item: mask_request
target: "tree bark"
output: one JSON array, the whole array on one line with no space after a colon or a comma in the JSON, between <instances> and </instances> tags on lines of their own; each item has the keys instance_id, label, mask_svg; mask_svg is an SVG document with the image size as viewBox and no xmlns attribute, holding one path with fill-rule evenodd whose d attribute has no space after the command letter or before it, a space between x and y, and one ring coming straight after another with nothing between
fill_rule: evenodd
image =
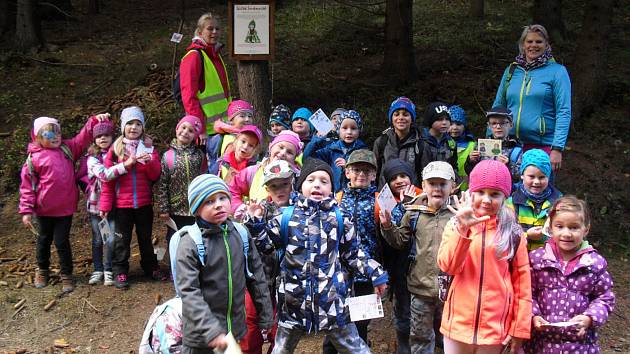
<instances>
[{"instance_id":1,"label":"tree bark","mask_svg":"<svg viewBox=\"0 0 630 354\"><path fill-rule=\"evenodd\" d=\"M100 11L99 0L89 0L88 7L88 14L90 15L94 15L99 14Z\"/></svg>"},{"instance_id":2,"label":"tree bark","mask_svg":"<svg viewBox=\"0 0 630 354\"><path fill-rule=\"evenodd\" d=\"M573 118L579 118L592 112L595 107L601 102L605 96L607 84L606 79L609 40L611 31L616 0L589 0L585 7L582 28L577 40L576 57L573 73L573 86L572 91L574 92L572 110Z\"/></svg>"},{"instance_id":3,"label":"tree bark","mask_svg":"<svg viewBox=\"0 0 630 354\"><path fill-rule=\"evenodd\" d=\"M413 0L387 0L386 5L385 36L385 41L384 60L382 70L385 74L391 76L395 79L405 82L413 80L417 72L415 61L413 41ZM393 79L389 81L395 82Z\"/></svg>"},{"instance_id":4,"label":"tree bark","mask_svg":"<svg viewBox=\"0 0 630 354\"><path fill-rule=\"evenodd\" d=\"M479 19L483 19L484 15L484 0L470 0L470 11L469 13L472 18Z\"/></svg>"},{"instance_id":5,"label":"tree bark","mask_svg":"<svg viewBox=\"0 0 630 354\"><path fill-rule=\"evenodd\" d=\"M566 28L562 19L562 0L535 0L533 6L533 23L543 25L547 30L552 40L559 41L563 40L566 35Z\"/></svg>"},{"instance_id":6,"label":"tree bark","mask_svg":"<svg viewBox=\"0 0 630 354\"><path fill-rule=\"evenodd\" d=\"M41 29L41 22L37 13L37 0L18 0L17 3L16 30L15 39L17 49L22 52L28 51L34 48L38 48L44 45L44 40Z\"/></svg>"},{"instance_id":7,"label":"tree bark","mask_svg":"<svg viewBox=\"0 0 630 354\"><path fill-rule=\"evenodd\" d=\"M252 104L255 109L254 124L262 128L267 127L268 121L268 117L271 112L271 83L269 75L269 65L268 61L237 61L237 75L240 99L244 100Z\"/></svg>"},{"instance_id":8,"label":"tree bark","mask_svg":"<svg viewBox=\"0 0 630 354\"><path fill-rule=\"evenodd\" d=\"M15 30L16 20L16 0L0 0L0 36L8 32L11 32Z\"/></svg>"}]
</instances>

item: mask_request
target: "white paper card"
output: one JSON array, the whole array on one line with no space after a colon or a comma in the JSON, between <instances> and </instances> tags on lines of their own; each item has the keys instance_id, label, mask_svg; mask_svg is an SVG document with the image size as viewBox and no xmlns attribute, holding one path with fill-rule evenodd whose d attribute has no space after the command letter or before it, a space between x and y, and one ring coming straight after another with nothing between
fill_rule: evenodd
<instances>
[{"instance_id":1,"label":"white paper card","mask_svg":"<svg viewBox=\"0 0 630 354\"><path fill-rule=\"evenodd\" d=\"M149 147L145 146L143 141L140 141L137 147L136 152L136 156L139 156L143 154L143 153L152 154L154 150L154 148L153 146Z\"/></svg>"},{"instance_id":2,"label":"white paper card","mask_svg":"<svg viewBox=\"0 0 630 354\"><path fill-rule=\"evenodd\" d=\"M98 225L99 229L102 239L103 244L107 244L109 239L114 235L112 235L112 231L108 222L107 218L104 218L99 221Z\"/></svg>"},{"instance_id":3,"label":"white paper card","mask_svg":"<svg viewBox=\"0 0 630 354\"><path fill-rule=\"evenodd\" d=\"M322 110L318 109L309 119L311 123L317 130L320 136L324 136L325 135L334 128L332 122Z\"/></svg>"},{"instance_id":4,"label":"white paper card","mask_svg":"<svg viewBox=\"0 0 630 354\"><path fill-rule=\"evenodd\" d=\"M169 217L166 221L166 226L171 229L171 230L176 231L178 230L177 226L173 219Z\"/></svg>"},{"instance_id":5,"label":"white paper card","mask_svg":"<svg viewBox=\"0 0 630 354\"><path fill-rule=\"evenodd\" d=\"M225 337L226 340L228 344L226 349L224 350L219 349L215 348L214 351L217 354L242 354L242 351L239 345L236 341L231 332L229 332Z\"/></svg>"},{"instance_id":6,"label":"white paper card","mask_svg":"<svg viewBox=\"0 0 630 354\"><path fill-rule=\"evenodd\" d=\"M160 246L154 246L154 254L156 255L157 261L162 261L165 255L166 251L166 250L164 247Z\"/></svg>"},{"instance_id":7,"label":"white paper card","mask_svg":"<svg viewBox=\"0 0 630 354\"><path fill-rule=\"evenodd\" d=\"M173 33L171 38L170 41L176 43L180 43L183 37L183 35L179 33Z\"/></svg>"},{"instance_id":8,"label":"white paper card","mask_svg":"<svg viewBox=\"0 0 630 354\"><path fill-rule=\"evenodd\" d=\"M375 318L379 318L384 317L383 307L381 299L375 294L347 298L346 303L349 308L350 316L352 322Z\"/></svg>"},{"instance_id":9,"label":"white paper card","mask_svg":"<svg viewBox=\"0 0 630 354\"><path fill-rule=\"evenodd\" d=\"M545 326L552 327L569 327L577 325L577 323L576 322L572 322L566 321L564 322L560 322L544 324L543 327Z\"/></svg>"},{"instance_id":10,"label":"white paper card","mask_svg":"<svg viewBox=\"0 0 630 354\"><path fill-rule=\"evenodd\" d=\"M396 205L397 203L390 188L388 184L385 184L378 196L378 203L381 210L386 210L390 212L391 214L391 212Z\"/></svg>"}]
</instances>

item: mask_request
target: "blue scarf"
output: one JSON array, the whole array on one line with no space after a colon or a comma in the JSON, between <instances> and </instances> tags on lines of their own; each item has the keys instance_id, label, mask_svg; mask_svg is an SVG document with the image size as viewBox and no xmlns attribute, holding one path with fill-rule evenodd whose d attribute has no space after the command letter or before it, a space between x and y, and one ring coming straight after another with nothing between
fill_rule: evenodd
<instances>
[{"instance_id":1,"label":"blue scarf","mask_svg":"<svg viewBox=\"0 0 630 354\"><path fill-rule=\"evenodd\" d=\"M538 209L553 193L553 189L549 184L543 192L539 194L535 194L531 193L525 188L522 182L518 184L519 191L523 194L536 205Z\"/></svg>"}]
</instances>

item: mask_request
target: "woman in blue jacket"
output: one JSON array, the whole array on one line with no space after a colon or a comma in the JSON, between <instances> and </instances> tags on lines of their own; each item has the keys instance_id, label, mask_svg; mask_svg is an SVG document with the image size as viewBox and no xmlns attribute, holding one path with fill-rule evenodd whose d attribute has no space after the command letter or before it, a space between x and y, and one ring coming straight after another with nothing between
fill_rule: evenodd
<instances>
[{"instance_id":1,"label":"woman in blue jacket","mask_svg":"<svg viewBox=\"0 0 630 354\"><path fill-rule=\"evenodd\" d=\"M493 106L502 106L511 110L515 116L514 128L511 133L523 142L525 150L536 148L540 148L549 154L554 172L561 168L562 156L569 130L571 118L571 84L569 76L565 67L555 61L552 55L547 31L542 25L530 25L525 27L519 40L519 54L504 72Z\"/></svg>"}]
</instances>

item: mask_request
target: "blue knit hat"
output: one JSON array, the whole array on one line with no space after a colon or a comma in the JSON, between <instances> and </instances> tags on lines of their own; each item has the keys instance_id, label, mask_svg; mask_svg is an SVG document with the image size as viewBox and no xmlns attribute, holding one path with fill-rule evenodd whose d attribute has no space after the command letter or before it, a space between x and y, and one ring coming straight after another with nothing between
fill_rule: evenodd
<instances>
[{"instance_id":1,"label":"blue knit hat","mask_svg":"<svg viewBox=\"0 0 630 354\"><path fill-rule=\"evenodd\" d=\"M467 121L466 114L464 110L461 106L457 105L452 105L448 110L451 117L452 124L453 123L458 123L467 126Z\"/></svg>"},{"instance_id":2,"label":"blue knit hat","mask_svg":"<svg viewBox=\"0 0 630 354\"><path fill-rule=\"evenodd\" d=\"M392 116L395 111L399 109L405 109L411 114L412 120L415 124L416 118L416 112L414 103L407 97L401 96L394 100L391 104L388 113L388 118L390 125L392 122Z\"/></svg>"},{"instance_id":3,"label":"blue knit hat","mask_svg":"<svg viewBox=\"0 0 630 354\"><path fill-rule=\"evenodd\" d=\"M552 170L552 168L549 155L541 149L532 149L525 152L522 156L522 160L519 172L523 176L524 171L528 166L532 165L536 167L544 174L548 177L550 177Z\"/></svg>"},{"instance_id":4,"label":"blue knit hat","mask_svg":"<svg viewBox=\"0 0 630 354\"><path fill-rule=\"evenodd\" d=\"M206 199L217 193L224 193L231 198L231 196L228 187L222 179L215 175L209 174L202 174L193 179L193 180L188 187L188 200L190 209L190 213L194 215L199 207L203 204Z\"/></svg>"},{"instance_id":5,"label":"blue knit hat","mask_svg":"<svg viewBox=\"0 0 630 354\"><path fill-rule=\"evenodd\" d=\"M298 119L303 119L308 122L308 123L310 127L311 131L314 131L314 127L310 121L310 118L313 114L309 109L304 107L299 107L294 113L292 117L291 122L292 122Z\"/></svg>"},{"instance_id":6,"label":"blue knit hat","mask_svg":"<svg viewBox=\"0 0 630 354\"><path fill-rule=\"evenodd\" d=\"M290 129L291 117L291 113L290 109L286 106L282 104L275 106L272 111L269 118L269 123L274 122L279 124L285 127L286 129Z\"/></svg>"},{"instance_id":7,"label":"blue knit hat","mask_svg":"<svg viewBox=\"0 0 630 354\"><path fill-rule=\"evenodd\" d=\"M357 112L353 110L349 110L341 113L340 117L337 121L336 127L335 128L338 134L340 130L342 122L347 119L350 119L355 121L357 125L359 132L361 132L363 127L363 124L362 119L358 112Z\"/></svg>"}]
</instances>

